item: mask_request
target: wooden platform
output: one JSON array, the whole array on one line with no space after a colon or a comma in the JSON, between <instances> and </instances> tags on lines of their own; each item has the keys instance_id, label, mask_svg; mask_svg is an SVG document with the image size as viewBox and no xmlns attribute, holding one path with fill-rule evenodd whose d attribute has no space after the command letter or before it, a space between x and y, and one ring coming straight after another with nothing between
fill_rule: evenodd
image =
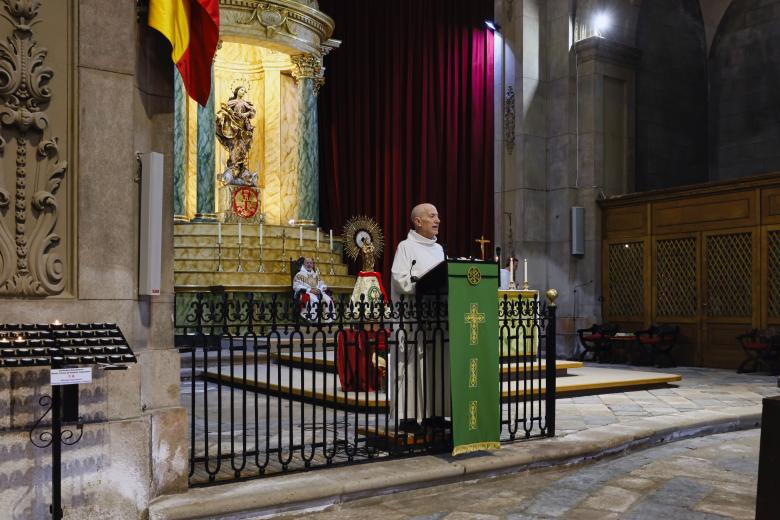
<instances>
[{"instance_id":1,"label":"wooden platform","mask_svg":"<svg viewBox=\"0 0 780 520\"><path fill-rule=\"evenodd\" d=\"M285 352L274 352L269 355L278 364L300 368L322 370L332 373L336 373L335 352L332 348L325 351L312 352L308 351ZM546 360L526 361L518 361L502 363L501 370L504 376L517 375L529 373L537 374L538 372L545 373L546 369ZM566 376L569 369L582 367L584 363L577 361L563 361L556 361L556 376L561 377Z\"/></svg>"},{"instance_id":2,"label":"wooden platform","mask_svg":"<svg viewBox=\"0 0 780 520\"><path fill-rule=\"evenodd\" d=\"M337 375L333 372L270 363L256 367L248 366L245 374L242 366L224 367L220 370L211 367L204 375L206 380L215 383L323 406L365 412L388 413L389 404L386 393L382 391L345 392L341 389ZM593 394L619 390L630 390L661 386L681 380L681 376L676 374L582 366L567 369L569 375L556 378L558 395ZM502 400L506 402L523 400L544 395L546 387L544 378L531 378L526 381L521 380L504 382L502 386ZM566 365L572 362L560 361Z\"/></svg>"}]
</instances>

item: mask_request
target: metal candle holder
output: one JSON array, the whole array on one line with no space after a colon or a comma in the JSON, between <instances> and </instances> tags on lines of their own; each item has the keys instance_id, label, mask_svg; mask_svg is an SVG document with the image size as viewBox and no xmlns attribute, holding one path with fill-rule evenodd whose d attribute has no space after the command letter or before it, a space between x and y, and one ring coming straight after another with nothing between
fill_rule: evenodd
<instances>
[{"instance_id":1,"label":"metal candle holder","mask_svg":"<svg viewBox=\"0 0 780 520\"><path fill-rule=\"evenodd\" d=\"M241 261L242 251L242 246L241 242L238 242L238 263L236 271L239 272L243 272L243 269Z\"/></svg>"},{"instance_id":2,"label":"metal candle holder","mask_svg":"<svg viewBox=\"0 0 780 520\"><path fill-rule=\"evenodd\" d=\"M218 241L217 243L218 249L218 261L216 269L216 272L223 272L224 270L221 261L222 257L221 248L222 243Z\"/></svg>"},{"instance_id":3,"label":"metal candle holder","mask_svg":"<svg viewBox=\"0 0 780 520\"><path fill-rule=\"evenodd\" d=\"M281 265L281 273L285 273L286 271L286 263L285 259L286 251L285 253L286 239L286 231L283 227L282 232L282 242Z\"/></svg>"},{"instance_id":4,"label":"metal candle holder","mask_svg":"<svg viewBox=\"0 0 780 520\"><path fill-rule=\"evenodd\" d=\"M329 271L329 275L335 275L335 273L333 263L333 252L331 251L329 255L329 262L330 266Z\"/></svg>"},{"instance_id":5,"label":"metal candle holder","mask_svg":"<svg viewBox=\"0 0 780 520\"><path fill-rule=\"evenodd\" d=\"M259 248L259 264L258 271L259 273L263 273L265 272L265 268L263 262L263 247L262 243L260 243Z\"/></svg>"}]
</instances>

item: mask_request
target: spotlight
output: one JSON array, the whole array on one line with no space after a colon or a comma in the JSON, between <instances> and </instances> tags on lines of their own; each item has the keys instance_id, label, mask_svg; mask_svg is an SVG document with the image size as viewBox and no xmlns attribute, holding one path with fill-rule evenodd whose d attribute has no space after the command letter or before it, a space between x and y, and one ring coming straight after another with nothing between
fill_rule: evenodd
<instances>
[{"instance_id":1,"label":"spotlight","mask_svg":"<svg viewBox=\"0 0 780 520\"><path fill-rule=\"evenodd\" d=\"M603 33L610 27L611 23L611 18L606 12L602 12L596 14L593 19L593 25L595 32L598 36L603 37Z\"/></svg>"},{"instance_id":2,"label":"spotlight","mask_svg":"<svg viewBox=\"0 0 780 520\"><path fill-rule=\"evenodd\" d=\"M498 23L491 20L485 20L485 24L488 28L489 29L494 32L500 32L501 27Z\"/></svg>"}]
</instances>

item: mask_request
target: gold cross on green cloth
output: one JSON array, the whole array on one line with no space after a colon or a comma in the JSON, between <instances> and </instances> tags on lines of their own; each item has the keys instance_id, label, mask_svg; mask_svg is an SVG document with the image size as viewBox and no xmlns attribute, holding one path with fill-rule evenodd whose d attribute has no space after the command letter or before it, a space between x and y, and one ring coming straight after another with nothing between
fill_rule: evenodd
<instances>
[{"instance_id":1,"label":"gold cross on green cloth","mask_svg":"<svg viewBox=\"0 0 780 520\"><path fill-rule=\"evenodd\" d=\"M478 312L478 304L474 303L470 303L470 312L465 315L465 323L470 326L470 330L469 345L478 345L478 325L485 322L485 314Z\"/></svg>"}]
</instances>

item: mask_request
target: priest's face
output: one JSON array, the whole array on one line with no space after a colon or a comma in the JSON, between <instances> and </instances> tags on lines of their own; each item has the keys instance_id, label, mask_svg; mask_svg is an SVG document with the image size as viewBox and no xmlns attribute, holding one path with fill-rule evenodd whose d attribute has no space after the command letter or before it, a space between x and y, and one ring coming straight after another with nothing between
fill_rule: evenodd
<instances>
[{"instance_id":1,"label":"priest's face","mask_svg":"<svg viewBox=\"0 0 780 520\"><path fill-rule=\"evenodd\" d=\"M436 207L430 204L426 204L421 210L415 218L415 224L417 233L428 239L434 239L438 234L440 219Z\"/></svg>"},{"instance_id":2,"label":"priest's face","mask_svg":"<svg viewBox=\"0 0 780 520\"><path fill-rule=\"evenodd\" d=\"M315 263L314 263L313 259L309 258L304 259L304 266L308 271L312 271L314 268Z\"/></svg>"}]
</instances>

